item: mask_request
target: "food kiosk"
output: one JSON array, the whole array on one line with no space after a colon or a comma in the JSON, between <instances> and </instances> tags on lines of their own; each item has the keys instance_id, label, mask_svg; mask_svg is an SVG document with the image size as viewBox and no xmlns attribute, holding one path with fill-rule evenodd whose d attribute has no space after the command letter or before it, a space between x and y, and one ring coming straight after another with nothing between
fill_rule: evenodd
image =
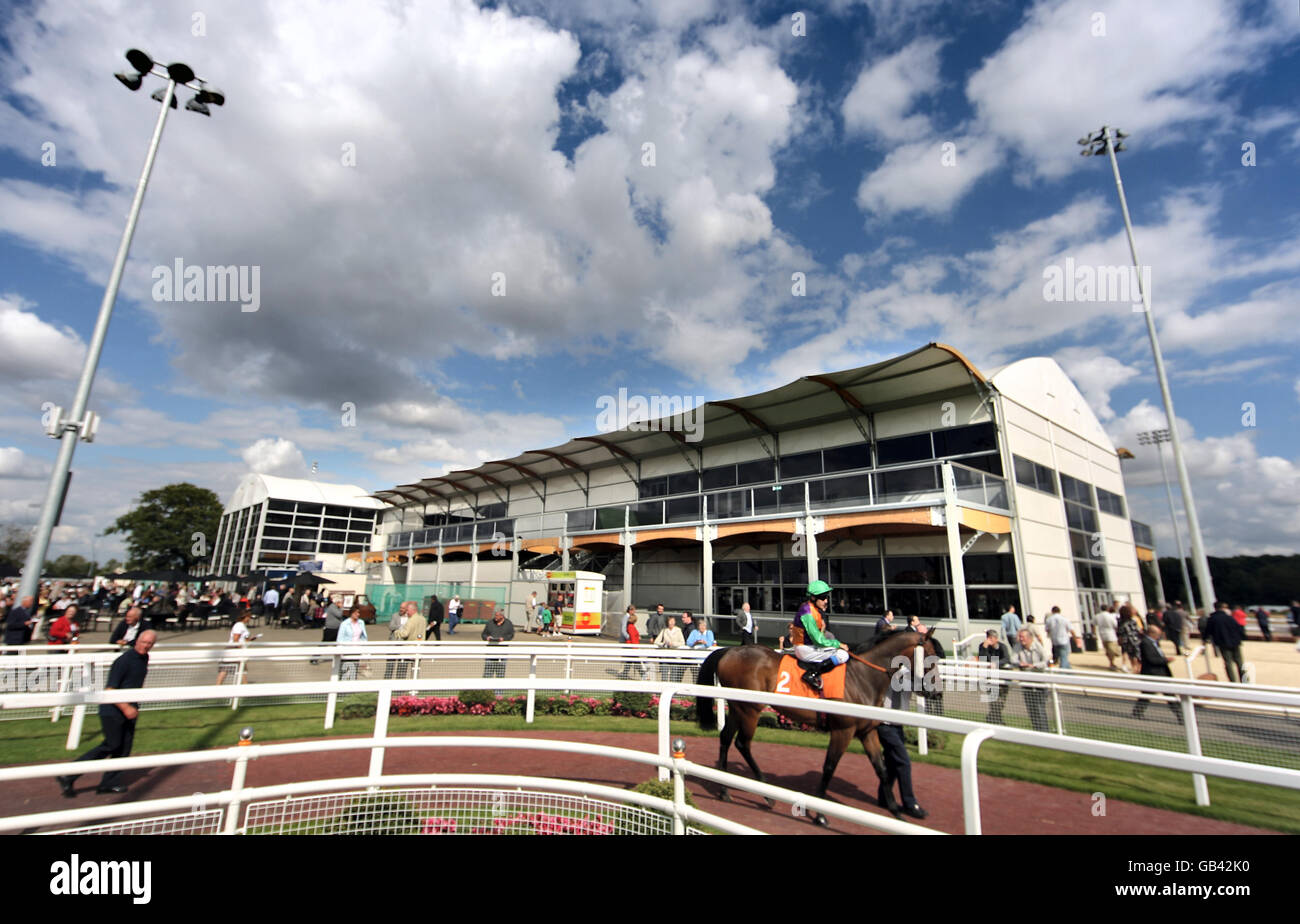
<instances>
[{"instance_id":1,"label":"food kiosk","mask_svg":"<svg viewBox=\"0 0 1300 924\"><path fill-rule=\"evenodd\" d=\"M547 571L546 576L547 590L546 599L556 617L558 627L566 633L578 635L598 635L601 631L604 574L581 571Z\"/></svg>"}]
</instances>

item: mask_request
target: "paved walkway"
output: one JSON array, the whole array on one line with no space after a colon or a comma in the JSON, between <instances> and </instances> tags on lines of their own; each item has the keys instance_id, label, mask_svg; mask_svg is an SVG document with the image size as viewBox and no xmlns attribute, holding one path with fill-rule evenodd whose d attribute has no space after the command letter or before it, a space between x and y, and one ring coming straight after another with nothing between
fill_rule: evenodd
<instances>
[{"instance_id":1,"label":"paved walkway","mask_svg":"<svg viewBox=\"0 0 1300 924\"><path fill-rule=\"evenodd\" d=\"M1104 816L1094 815L1090 794L981 775L980 790L984 834L1257 834L1274 832L1110 799ZM639 764L556 752L521 752L490 748L453 748L445 749L388 749L385 758L385 772L512 772L628 787L652 777L654 772ZM127 800L183 796L225 789L231 781L231 764L220 762L129 773L130 792L122 796L95 795L96 776L78 780L78 799L64 800L53 780L21 781L6 785L6 811L16 815ZM828 832L793 814L788 803L767 811L760 798L737 792L734 803L722 803L696 782L687 782L698 807L773 834L872 833L858 826L836 821ZM248 764L247 785L258 786L311 778L323 779L366 774L370 755L368 750L258 759ZM915 789L931 816L925 824L955 835L964 831L959 771L920 763L914 765ZM755 743L754 755L771 783L811 794L819 779L823 752L793 745ZM836 800L886 816L875 804L876 777L861 752L850 751L842 761L830 792ZM654 752L656 736L640 733L530 732L486 732L490 736L551 737ZM702 763L716 758L715 739L688 739L688 755ZM731 770L741 772L742 764L733 749Z\"/></svg>"}]
</instances>

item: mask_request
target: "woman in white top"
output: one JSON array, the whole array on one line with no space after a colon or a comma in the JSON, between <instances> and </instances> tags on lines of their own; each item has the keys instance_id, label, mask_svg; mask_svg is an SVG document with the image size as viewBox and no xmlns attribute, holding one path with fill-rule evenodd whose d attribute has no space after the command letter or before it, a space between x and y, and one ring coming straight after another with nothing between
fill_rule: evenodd
<instances>
[{"instance_id":1,"label":"woman in white top","mask_svg":"<svg viewBox=\"0 0 1300 924\"><path fill-rule=\"evenodd\" d=\"M247 624L249 613L246 609L236 619L231 628L229 639L230 644L238 648L246 647L249 642L261 636L251 634ZM225 661L220 664L216 684L221 685L229 672L238 670L239 661ZM241 682L247 682L247 673L241 678Z\"/></svg>"}]
</instances>

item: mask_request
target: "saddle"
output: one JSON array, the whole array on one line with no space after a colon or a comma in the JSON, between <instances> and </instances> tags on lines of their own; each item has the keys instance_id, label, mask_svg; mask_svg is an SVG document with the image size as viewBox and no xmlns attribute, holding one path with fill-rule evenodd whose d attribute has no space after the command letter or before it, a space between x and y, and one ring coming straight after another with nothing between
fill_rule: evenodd
<instances>
[{"instance_id":1,"label":"saddle","mask_svg":"<svg viewBox=\"0 0 1300 924\"><path fill-rule=\"evenodd\" d=\"M779 667L776 692L812 698L843 699L845 690L846 665L835 665L829 668L827 662L804 662L789 654L784 654ZM821 672L822 689L818 690L804 681L803 675L811 670Z\"/></svg>"}]
</instances>

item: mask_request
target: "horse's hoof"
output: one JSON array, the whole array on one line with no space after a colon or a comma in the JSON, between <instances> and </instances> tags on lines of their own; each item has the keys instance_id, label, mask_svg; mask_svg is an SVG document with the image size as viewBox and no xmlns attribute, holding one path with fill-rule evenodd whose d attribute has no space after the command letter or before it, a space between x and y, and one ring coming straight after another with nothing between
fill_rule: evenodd
<instances>
[{"instance_id":1,"label":"horse's hoof","mask_svg":"<svg viewBox=\"0 0 1300 924\"><path fill-rule=\"evenodd\" d=\"M729 803L733 801L728 789L722 789L719 793L718 800Z\"/></svg>"},{"instance_id":2,"label":"horse's hoof","mask_svg":"<svg viewBox=\"0 0 1300 924\"><path fill-rule=\"evenodd\" d=\"M776 808L776 801L773 799L765 797L766 807L770 810Z\"/></svg>"},{"instance_id":3,"label":"horse's hoof","mask_svg":"<svg viewBox=\"0 0 1300 924\"><path fill-rule=\"evenodd\" d=\"M813 816L815 823L819 826L825 828L829 828L829 818L825 815L820 813Z\"/></svg>"}]
</instances>

